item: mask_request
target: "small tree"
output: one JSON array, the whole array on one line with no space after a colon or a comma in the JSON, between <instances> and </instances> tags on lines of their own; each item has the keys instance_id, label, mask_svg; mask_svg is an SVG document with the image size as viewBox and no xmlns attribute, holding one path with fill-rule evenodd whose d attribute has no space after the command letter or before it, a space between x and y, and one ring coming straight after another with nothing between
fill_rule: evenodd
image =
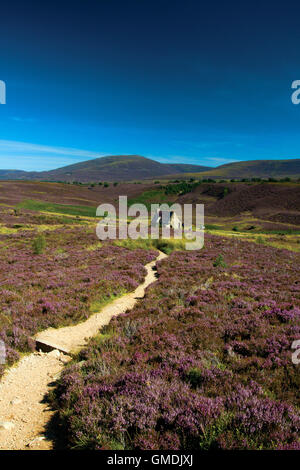
<instances>
[{"instance_id":1,"label":"small tree","mask_svg":"<svg viewBox=\"0 0 300 470\"><path fill-rule=\"evenodd\" d=\"M227 266L222 255L218 255L218 256L214 262L213 265L215 267L223 267L225 268Z\"/></svg>"},{"instance_id":2,"label":"small tree","mask_svg":"<svg viewBox=\"0 0 300 470\"><path fill-rule=\"evenodd\" d=\"M225 187L223 190L222 194L221 194L220 198L223 198L227 196L229 192L229 188Z\"/></svg>"},{"instance_id":3,"label":"small tree","mask_svg":"<svg viewBox=\"0 0 300 470\"><path fill-rule=\"evenodd\" d=\"M34 254L39 254L43 253L46 247L46 240L43 234L40 234L33 240L32 245L33 250Z\"/></svg>"}]
</instances>

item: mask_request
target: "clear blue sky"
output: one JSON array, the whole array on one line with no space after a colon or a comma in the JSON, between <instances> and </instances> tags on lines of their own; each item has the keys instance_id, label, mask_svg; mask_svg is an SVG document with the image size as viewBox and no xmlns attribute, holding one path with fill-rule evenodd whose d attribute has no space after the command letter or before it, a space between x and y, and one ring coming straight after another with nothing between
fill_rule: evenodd
<instances>
[{"instance_id":1,"label":"clear blue sky","mask_svg":"<svg viewBox=\"0 0 300 470\"><path fill-rule=\"evenodd\" d=\"M300 107L291 103L291 82L300 78L300 51L299 2L243 1L223 1L207 2L184 0L125 0L19 1L11 0L0 4L0 78L7 84L7 105L0 105L0 168L14 168L30 170L45 170L103 155L140 154L160 161L197 163L214 166L236 160L300 158Z\"/></svg>"}]
</instances>

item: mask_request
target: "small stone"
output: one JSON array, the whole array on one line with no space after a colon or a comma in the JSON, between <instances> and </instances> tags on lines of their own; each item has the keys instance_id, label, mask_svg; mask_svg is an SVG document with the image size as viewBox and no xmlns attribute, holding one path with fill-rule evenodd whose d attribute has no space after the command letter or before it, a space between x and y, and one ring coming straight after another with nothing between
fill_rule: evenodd
<instances>
[{"instance_id":1,"label":"small stone","mask_svg":"<svg viewBox=\"0 0 300 470\"><path fill-rule=\"evenodd\" d=\"M69 362L71 358L69 358L71 357L64 354L61 354L60 359L61 362L65 364L65 363Z\"/></svg>"},{"instance_id":2,"label":"small stone","mask_svg":"<svg viewBox=\"0 0 300 470\"><path fill-rule=\"evenodd\" d=\"M37 437L32 440L26 444L26 447L33 447L34 445L35 444L43 440L45 440L45 437L44 436L41 436Z\"/></svg>"},{"instance_id":3,"label":"small stone","mask_svg":"<svg viewBox=\"0 0 300 470\"><path fill-rule=\"evenodd\" d=\"M10 422L0 421L0 430L10 430L15 427L14 423Z\"/></svg>"},{"instance_id":4,"label":"small stone","mask_svg":"<svg viewBox=\"0 0 300 470\"><path fill-rule=\"evenodd\" d=\"M52 375L52 379L55 381L59 380L61 377L61 372L58 373L54 375Z\"/></svg>"},{"instance_id":5,"label":"small stone","mask_svg":"<svg viewBox=\"0 0 300 470\"><path fill-rule=\"evenodd\" d=\"M58 357L56 358L60 357L60 353L61 354L59 350L56 349L48 353L48 356L53 357Z\"/></svg>"},{"instance_id":6,"label":"small stone","mask_svg":"<svg viewBox=\"0 0 300 470\"><path fill-rule=\"evenodd\" d=\"M17 405L22 403L22 400L18 398L13 399L10 403L12 405Z\"/></svg>"},{"instance_id":7,"label":"small stone","mask_svg":"<svg viewBox=\"0 0 300 470\"><path fill-rule=\"evenodd\" d=\"M231 357L235 357L236 356L235 352L234 352L232 347L230 345L227 350L227 354Z\"/></svg>"}]
</instances>

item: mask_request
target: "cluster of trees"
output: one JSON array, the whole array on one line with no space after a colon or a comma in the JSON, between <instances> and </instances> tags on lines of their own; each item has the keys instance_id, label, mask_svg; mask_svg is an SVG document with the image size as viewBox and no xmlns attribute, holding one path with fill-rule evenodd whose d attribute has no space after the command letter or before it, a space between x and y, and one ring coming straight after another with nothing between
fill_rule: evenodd
<instances>
[{"instance_id":1,"label":"cluster of trees","mask_svg":"<svg viewBox=\"0 0 300 470\"><path fill-rule=\"evenodd\" d=\"M94 187L97 185L105 187L105 188L110 186L110 183L106 182L90 183L85 183L74 181L72 183L74 185L81 185L85 186ZM114 182L113 185L113 186L117 186L118 184L118 182ZM71 184L70 183L66 183L69 184Z\"/></svg>"},{"instance_id":2,"label":"cluster of trees","mask_svg":"<svg viewBox=\"0 0 300 470\"><path fill-rule=\"evenodd\" d=\"M183 195L192 192L194 188L198 186L201 182L191 182L184 181L180 182L166 185L165 190L165 194L168 195Z\"/></svg>"},{"instance_id":3,"label":"cluster of trees","mask_svg":"<svg viewBox=\"0 0 300 470\"><path fill-rule=\"evenodd\" d=\"M299 177L297 180L291 180L293 179L289 177L281 178L268 177L270 178L251 177L253 178L232 179L229 181L234 182L289 182L293 181L296 182L300 182L300 181Z\"/></svg>"}]
</instances>

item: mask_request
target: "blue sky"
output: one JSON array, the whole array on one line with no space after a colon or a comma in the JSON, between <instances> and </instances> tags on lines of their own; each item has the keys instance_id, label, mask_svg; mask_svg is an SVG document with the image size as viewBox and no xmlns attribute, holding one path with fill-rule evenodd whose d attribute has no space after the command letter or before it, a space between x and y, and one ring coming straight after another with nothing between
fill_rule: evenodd
<instances>
[{"instance_id":1,"label":"blue sky","mask_svg":"<svg viewBox=\"0 0 300 470\"><path fill-rule=\"evenodd\" d=\"M213 3L187 0L127 0L19 1L12 0L1 6L0 29L0 79L7 83L7 104L0 106L0 168L45 170L104 155L139 154L164 162L185 162L215 166L232 161L266 159L300 158L300 107L291 103L291 82L300 78L300 54L299 2L249 2L217 1Z\"/></svg>"}]
</instances>

